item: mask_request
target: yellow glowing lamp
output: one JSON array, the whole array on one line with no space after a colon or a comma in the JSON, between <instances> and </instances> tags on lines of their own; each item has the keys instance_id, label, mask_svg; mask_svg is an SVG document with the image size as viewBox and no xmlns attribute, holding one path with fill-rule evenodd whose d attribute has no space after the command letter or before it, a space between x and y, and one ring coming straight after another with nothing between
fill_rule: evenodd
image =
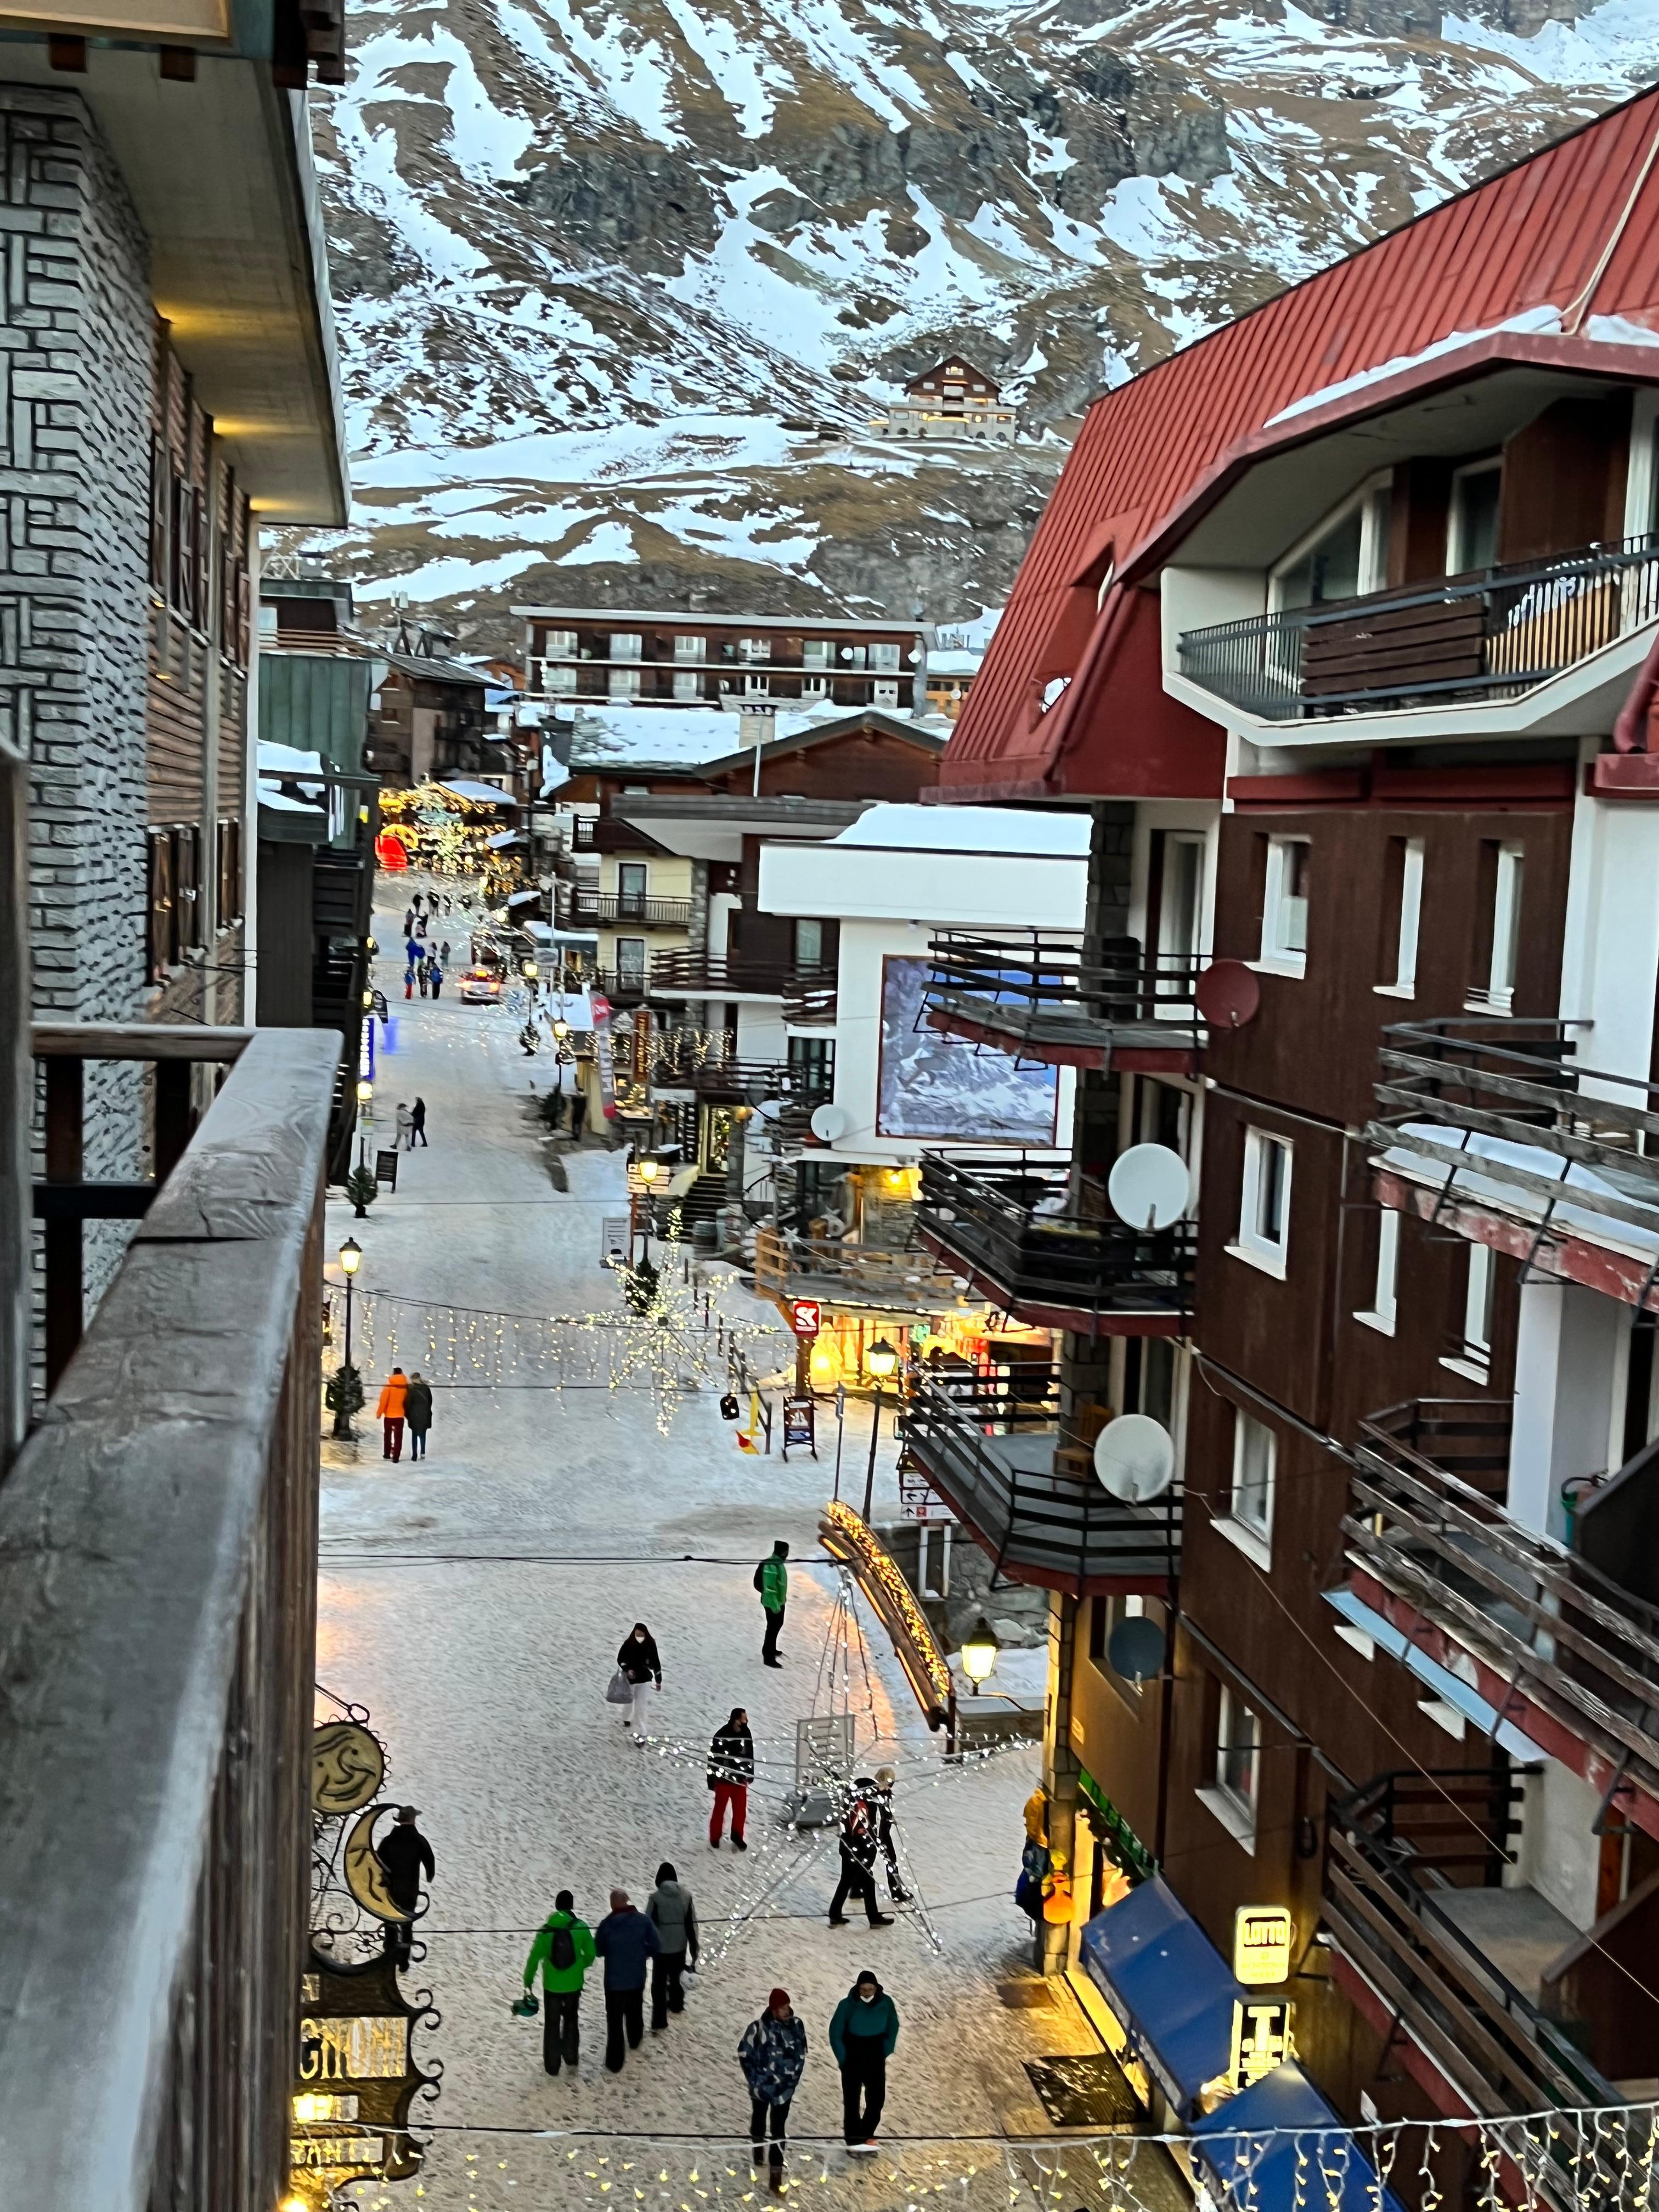
<instances>
[{"instance_id":1,"label":"yellow glowing lamp","mask_svg":"<svg viewBox=\"0 0 1659 2212\"><path fill-rule=\"evenodd\" d=\"M354 1238L348 1237L339 1249L338 1259L343 1272L349 1277L355 1276L360 1267L362 1255L362 1248Z\"/></svg>"},{"instance_id":2,"label":"yellow glowing lamp","mask_svg":"<svg viewBox=\"0 0 1659 2212\"><path fill-rule=\"evenodd\" d=\"M359 1080L356 1087L356 1097L360 1108L365 1108L371 1103L374 1093L374 1086L370 1080L366 1078Z\"/></svg>"},{"instance_id":3,"label":"yellow glowing lamp","mask_svg":"<svg viewBox=\"0 0 1659 2212\"><path fill-rule=\"evenodd\" d=\"M365 988L362 994L362 1004L364 1011L372 1012L374 1001L374 994L372 988Z\"/></svg>"},{"instance_id":4,"label":"yellow glowing lamp","mask_svg":"<svg viewBox=\"0 0 1659 2212\"><path fill-rule=\"evenodd\" d=\"M814 1382L825 1385L837 1377L842 1362L832 1342L821 1336L814 1341L809 1358L809 1372Z\"/></svg>"},{"instance_id":5,"label":"yellow glowing lamp","mask_svg":"<svg viewBox=\"0 0 1659 2212\"><path fill-rule=\"evenodd\" d=\"M1246 1988L1278 1985L1290 1978L1294 1925L1290 1910L1281 1906L1241 1906L1236 1913L1233 1969L1235 1979Z\"/></svg>"},{"instance_id":6,"label":"yellow glowing lamp","mask_svg":"<svg viewBox=\"0 0 1659 2212\"><path fill-rule=\"evenodd\" d=\"M963 1642L959 1654L963 1671L977 1690L994 1671L1000 1649L1000 1642L987 1619L981 1614L975 1627Z\"/></svg>"},{"instance_id":7,"label":"yellow glowing lamp","mask_svg":"<svg viewBox=\"0 0 1659 2212\"><path fill-rule=\"evenodd\" d=\"M556 1042L562 1043L569 1036L569 1024L562 1018L557 1018L551 1024L552 1034Z\"/></svg>"},{"instance_id":8,"label":"yellow glowing lamp","mask_svg":"<svg viewBox=\"0 0 1659 2212\"><path fill-rule=\"evenodd\" d=\"M660 1176L662 1163L654 1158L645 1158L638 1163L638 1173L641 1181L648 1187L654 1184Z\"/></svg>"},{"instance_id":9,"label":"yellow glowing lamp","mask_svg":"<svg viewBox=\"0 0 1659 2212\"><path fill-rule=\"evenodd\" d=\"M865 1364L868 1371L880 1382L890 1379L896 1370L899 1355L894 1346L884 1339L878 1339L869 1346L865 1355Z\"/></svg>"},{"instance_id":10,"label":"yellow glowing lamp","mask_svg":"<svg viewBox=\"0 0 1659 2212\"><path fill-rule=\"evenodd\" d=\"M521 962L520 972L526 981L532 981L537 980L539 972L538 963L532 958L526 958Z\"/></svg>"}]
</instances>

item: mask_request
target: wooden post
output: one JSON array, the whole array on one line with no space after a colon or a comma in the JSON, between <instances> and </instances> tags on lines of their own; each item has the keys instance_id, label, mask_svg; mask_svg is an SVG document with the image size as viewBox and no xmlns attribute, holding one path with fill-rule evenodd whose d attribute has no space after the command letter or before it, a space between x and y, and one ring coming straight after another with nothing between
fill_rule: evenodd
<instances>
[{"instance_id":1,"label":"wooden post","mask_svg":"<svg viewBox=\"0 0 1659 2212\"><path fill-rule=\"evenodd\" d=\"M46 1276L46 1376L48 1393L54 1391L82 1338L83 1324L83 1228L80 1218L46 1220L43 1231ZM79 1183L83 1173L84 1062L77 1059L54 1058L46 1061L45 1166L47 1182Z\"/></svg>"},{"instance_id":2,"label":"wooden post","mask_svg":"<svg viewBox=\"0 0 1659 2212\"><path fill-rule=\"evenodd\" d=\"M192 1065L186 1060L157 1061L155 1070L154 1117L154 1174L158 1186L170 1175L188 1146L194 1120L191 1106Z\"/></svg>"}]
</instances>

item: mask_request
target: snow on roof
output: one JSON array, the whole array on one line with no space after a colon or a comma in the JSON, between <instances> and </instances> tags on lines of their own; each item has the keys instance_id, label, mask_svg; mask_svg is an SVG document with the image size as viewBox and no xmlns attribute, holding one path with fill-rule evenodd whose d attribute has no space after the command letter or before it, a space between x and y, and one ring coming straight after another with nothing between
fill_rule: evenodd
<instances>
[{"instance_id":1,"label":"snow on roof","mask_svg":"<svg viewBox=\"0 0 1659 2212\"><path fill-rule=\"evenodd\" d=\"M927 656L927 675L970 676L977 672L984 659L984 650L931 648Z\"/></svg>"},{"instance_id":2,"label":"snow on roof","mask_svg":"<svg viewBox=\"0 0 1659 2212\"><path fill-rule=\"evenodd\" d=\"M737 711L690 708L615 707L585 710L580 714L572 748L571 766L577 770L610 766L684 768L703 765L738 752L743 744L741 717ZM773 724L773 734L780 738L813 726L810 714L779 711Z\"/></svg>"},{"instance_id":3,"label":"snow on roof","mask_svg":"<svg viewBox=\"0 0 1659 2212\"><path fill-rule=\"evenodd\" d=\"M507 829L492 835L484 841L486 848L491 849L500 849L518 842L522 842L522 833L514 829Z\"/></svg>"},{"instance_id":4,"label":"snow on roof","mask_svg":"<svg viewBox=\"0 0 1659 2212\"><path fill-rule=\"evenodd\" d=\"M276 742L261 738L258 745L258 769L261 774L292 776L305 774L319 775L325 773L325 765L319 751L302 750Z\"/></svg>"},{"instance_id":5,"label":"snow on roof","mask_svg":"<svg viewBox=\"0 0 1659 2212\"><path fill-rule=\"evenodd\" d=\"M543 895L538 889L533 888L509 894L507 902L508 908L540 899Z\"/></svg>"},{"instance_id":6,"label":"snow on roof","mask_svg":"<svg viewBox=\"0 0 1659 2212\"><path fill-rule=\"evenodd\" d=\"M510 807L516 806L517 802L497 787L477 781L463 779L450 779L441 782L438 787L464 799L480 804L491 804Z\"/></svg>"},{"instance_id":7,"label":"snow on roof","mask_svg":"<svg viewBox=\"0 0 1659 2212\"><path fill-rule=\"evenodd\" d=\"M1048 813L984 806L887 804L874 806L827 842L835 847L860 846L916 851L991 854L1088 860L1091 820L1084 811Z\"/></svg>"},{"instance_id":8,"label":"snow on roof","mask_svg":"<svg viewBox=\"0 0 1659 2212\"><path fill-rule=\"evenodd\" d=\"M258 787L258 802L260 807L267 810L304 813L321 820L323 817L322 808L304 799L286 796L275 783L261 779Z\"/></svg>"},{"instance_id":9,"label":"snow on roof","mask_svg":"<svg viewBox=\"0 0 1659 2212\"><path fill-rule=\"evenodd\" d=\"M1306 392L1267 418L1266 428L1322 407L1337 399L1393 378L1420 364L1472 345L1499 332L1553 334L1561 331L1560 309L1547 305L1534 307L1498 323L1480 329L1454 331L1414 353L1395 356L1364 371Z\"/></svg>"}]
</instances>

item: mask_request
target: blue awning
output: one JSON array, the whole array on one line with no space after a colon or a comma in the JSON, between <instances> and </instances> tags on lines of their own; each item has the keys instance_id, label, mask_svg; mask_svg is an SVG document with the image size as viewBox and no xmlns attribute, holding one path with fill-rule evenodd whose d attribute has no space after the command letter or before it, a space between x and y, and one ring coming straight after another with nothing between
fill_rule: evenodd
<instances>
[{"instance_id":1,"label":"blue awning","mask_svg":"<svg viewBox=\"0 0 1659 2212\"><path fill-rule=\"evenodd\" d=\"M1234 2002L1246 1995L1212 1944L1161 1877L1154 1876L1089 1921L1081 1935L1081 1954L1085 1966L1175 2112L1186 2120L1203 2085L1224 2071L1230 2060Z\"/></svg>"},{"instance_id":2,"label":"blue awning","mask_svg":"<svg viewBox=\"0 0 1659 2212\"><path fill-rule=\"evenodd\" d=\"M1193 2153L1213 2177L1224 2212L1291 2212L1314 2205L1336 2212L1402 2212L1394 2193L1380 2188L1376 2172L1361 2151L1352 2133L1295 2063L1283 2064L1192 2125Z\"/></svg>"}]
</instances>

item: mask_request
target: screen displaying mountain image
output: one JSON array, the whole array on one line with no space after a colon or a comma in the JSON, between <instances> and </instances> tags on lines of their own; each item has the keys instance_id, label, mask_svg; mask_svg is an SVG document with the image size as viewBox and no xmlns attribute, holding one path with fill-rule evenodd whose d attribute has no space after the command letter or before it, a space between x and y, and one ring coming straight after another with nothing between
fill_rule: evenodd
<instances>
[{"instance_id":1,"label":"screen displaying mountain image","mask_svg":"<svg viewBox=\"0 0 1659 2212\"><path fill-rule=\"evenodd\" d=\"M1054 1069L1019 1064L1009 1054L945 1036L925 1024L922 997L929 964L924 957L888 957L884 963L877 1128L882 1136L961 1143L989 1142L1050 1146L1055 1139L1058 1074Z\"/></svg>"}]
</instances>

